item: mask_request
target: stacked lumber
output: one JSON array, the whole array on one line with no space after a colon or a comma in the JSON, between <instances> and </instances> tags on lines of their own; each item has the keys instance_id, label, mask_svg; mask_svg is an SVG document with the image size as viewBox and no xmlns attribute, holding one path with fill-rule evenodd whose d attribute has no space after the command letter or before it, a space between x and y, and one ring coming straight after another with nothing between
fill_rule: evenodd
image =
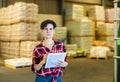
<instances>
[{"instance_id":1,"label":"stacked lumber","mask_svg":"<svg viewBox=\"0 0 120 82\"><path fill-rule=\"evenodd\" d=\"M32 3L26 4L28 3L21 2L17 2L19 3L15 3L13 7L12 16L12 23L22 22L20 21L24 22L22 21L29 22L34 22L32 23L37 22L38 12L38 6Z\"/></svg>"},{"instance_id":2,"label":"stacked lumber","mask_svg":"<svg viewBox=\"0 0 120 82\"><path fill-rule=\"evenodd\" d=\"M74 57L77 55L77 44L67 44L65 45L66 47L67 56Z\"/></svg>"},{"instance_id":3,"label":"stacked lumber","mask_svg":"<svg viewBox=\"0 0 120 82\"><path fill-rule=\"evenodd\" d=\"M114 8L110 8L112 9L105 9L105 16L106 22L108 22L113 23L114 21L115 15L114 11L115 12Z\"/></svg>"},{"instance_id":4,"label":"stacked lumber","mask_svg":"<svg viewBox=\"0 0 120 82\"><path fill-rule=\"evenodd\" d=\"M0 41L2 41L0 46L1 48L1 54L2 56L6 56L15 58L20 57L20 45L22 41L37 41L37 24L36 24L38 20L38 5L37 5L33 3L18 2L12 5L8 5L10 6L2 8L0 10ZM9 46L8 46L4 44L9 44Z\"/></svg>"},{"instance_id":5,"label":"stacked lumber","mask_svg":"<svg viewBox=\"0 0 120 82\"><path fill-rule=\"evenodd\" d=\"M33 51L36 45L37 46L39 43L39 41L22 41L20 45L20 57L24 57L31 58L33 53Z\"/></svg>"},{"instance_id":6,"label":"stacked lumber","mask_svg":"<svg viewBox=\"0 0 120 82\"><path fill-rule=\"evenodd\" d=\"M112 48L114 48L114 34L115 28L114 23L99 23L99 25L97 27L97 35L98 39L97 37L98 40L105 41L107 45L111 47Z\"/></svg>"},{"instance_id":7,"label":"stacked lumber","mask_svg":"<svg viewBox=\"0 0 120 82\"><path fill-rule=\"evenodd\" d=\"M16 58L20 57L19 52L20 46L19 48L20 44L19 42L1 42L0 44L1 52L0 50L1 56L6 57L12 58Z\"/></svg>"},{"instance_id":8,"label":"stacked lumber","mask_svg":"<svg viewBox=\"0 0 120 82\"><path fill-rule=\"evenodd\" d=\"M68 34L69 38L68 36L69 40L68 38L69 43L74 44L75 42L78 46L79 49L80 47L83 51L87 51L86 52L90 50L90 48L92 45L93 36L92 29L92 22L89 20L82 20L80 21L67 21L66 24L68 30Z\"/></svg>"},{"instance_id":9,"label":"stacked lumber","mask_svg":"<svg viewBox=\"0 0 120 82\"><path fill-rule=\"evenodd\" d=\"M81 20L83 18L84 12L83 6L75 4L74 4L67 6L65 9L65 19L66 21L71 20Z\"/></svg>"},{"instance_id":10,"label":"stacked lumber","mask_svg":"<svg viewBox=\"0 0 120 82\"><path fill-rule=\"evenodd\" d=\"M36 24L26 23L22 22L17 24L12 25L11 32L11 41L15 41L26 40L31 40L36 41L37 39L37 29Z\"/></svg>"},{"instance_id":11,"label":"stacked lumber","mask_svg":"<svg viewBox=\"0 0 120 82\"><path fill-rule=\"evenodd\" d=\"M5 8L1 8L0 11L0 24L2 25L11 24L18 23L22 21L23 22L29 22L33 23L37 22L38 18L37 19L38 15L38 6L36 4L30 3L18 2L13 5L9 5L9 6Z\"/></svg>"},{"instance_id":12,"label":"stacked lumber","mask_svg":"<svg viewBox=\"0 0 120 82\"><path fill-rule=\"evenodd\" d=\"M55 30L54 38L56 39L60 39L58 40L62 39L66 40L67 38L67 28L65 27L56 27Z\"/></svg>"},{"instance_id":13,"label":"stacked lumber","mask_svg":"<svg viewBox=\"0 0 120 82\"><path fill-rule=\"evenodd\" d=\"M4 60L5 64L6 67L14 69L21 67L29 66L33 63L32 62L30 58L16 58L14 59L8 59Z\"/></svg>"},{"instance_id":14,"label":"stacked lumber","mask_svg":"<svg viewBox=\"0 0 120 82\"><path fill-rule=\"evenodd\" d=\"M19 55L20 51L19 52L20 48L20 42L10 42L9 45L10 43L9 48L9 53L8 51L9 56L14 57L15 58L20 57L20 53Z\"/></svg>"},{"instance_id":15,"label":"stacked lumber","mask_svg":"<svg viewBox=\"0 0 120 82\"><path fill-rule=\"evenodd\" d=\"M10 42L0 42L0 50L1 48L0 53L1 56L5 56L9 55L10 50L9 45L10 47Z\"/></svg>"},{"instance_id":16,"label":"stacked lumber","mask_svg":"<svg viewBox=\"0 0 120 82\"><path fill-rule=\"evenodd\" d=\"M105 14L104 7L102 6L94 5L96 6L92 6L88 11L89 20L90 19L96 21L105 21Z\"/></svg>"},{"instance_id":17,"label":"stacked lumber","mask_svg":"<svg viewBox=\"0 0 120 82\"><path fill-rule=\"evenodd\" d=\"M3 25L1 26L0 27L0 41L10 41L11 31L11 25L6 25L8 26Z\"/></svg>"}]
</instances>

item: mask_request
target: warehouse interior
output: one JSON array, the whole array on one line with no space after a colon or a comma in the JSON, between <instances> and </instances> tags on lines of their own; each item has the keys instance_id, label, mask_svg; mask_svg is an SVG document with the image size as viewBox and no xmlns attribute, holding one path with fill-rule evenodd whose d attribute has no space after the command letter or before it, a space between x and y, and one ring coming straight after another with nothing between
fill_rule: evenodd
<instances>
[{"instance_id":1,"label":"warehouse interior","mask_svg":"<svg viewBox=\"0 0 120 82\"><path fill-rule=\"evenodd\" d=\"M0 82L34 82L35 78L35 74L31 71L31 63L32 58L33 50L38 43L44 38L41 34L40 27L41 22L47 19L50 19L55 21L57 25L56 31L54 37L54 39L59 40L64 42L68 59L68 66L65 70L62 77L63 78L63 82L120 82L120 78L116 81L113 80L117 77L116 76L114 76L116 71L115 64L115 60L114 56L115 56L117 51L119 57L120 53L118 49L116 49L116 41L115 37L116 33L116 24L120 21L116 19L115 18L116 13L115 10L115 0L0 0ZM120 6L119 0L118 1L118 12L120 12L119 6ZM117 76L119 78L120 74L118 73ZM118 40L118 45L120 45L120 43ZM119 19L120 15L118 15L118 19ZM119 68L120 64L117 64ZM118 32L120 31L119 29Z\"/></svg>"}]
</instances>

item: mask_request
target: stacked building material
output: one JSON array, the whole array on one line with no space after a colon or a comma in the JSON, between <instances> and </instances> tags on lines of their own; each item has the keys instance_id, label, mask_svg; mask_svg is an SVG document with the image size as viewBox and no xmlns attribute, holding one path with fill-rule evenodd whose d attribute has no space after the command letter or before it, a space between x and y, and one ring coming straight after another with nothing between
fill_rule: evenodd
<instances>
[{"instance_id":1,"label":"stacked building material","mask_svg":"<svg viewBox=\"0 0 120 82\"><path fill-rule=\"evenodd\" d=\"M8 54L12 57L16 58L20 57L20 53L19 55L20 51L20 42L9 42L10 46L9 44L9 50Z\"/></svg>"},{"instance_id":2,"label":"stacked building material","mask_svg":"<svg viewBox=\"0 0 120 82\"><path fill-rule=\"evenodd\" d=\"M13 59L6 59L4 60L5 64L6 67L10 68L15 69L19 67L29 66L33 63L32 62L30 58L17 58Z\"/></svg>"},{"instance_id":3,"label":"stacked building material","mask_svg":"<svg viewBox=\"0 0 120 82\"><path fill-rule=\"evenodd\" d=\"M0 42L0 55L3 56L8 56L10 51L9 45L10 47L10 42Z\"/></svg>"},{"instance_id":4,"label":"stacked building material","mask_svg":"<svg viewBox=\"0 0 120 82\"><path fill-rule=\"evenodd\" d=\"M68 58L69 57L73 57L77 56L77 44L66 44L65 47L66 45L66 50Z\"/></svg>"},{"instance_id":5,"label":"stacked building material","mask_svg":"<svg viewBox=\"0 0 120 82\"><path fill-rule=\"evenodd\" d=\"M2 25L1 27L0 25L0 41L10 41L11 31L11 25L7 25L6 27L6 25Z\"/></svg>"},{"instance_id":6,"label":"stacked building material","mask_svg":"<svg viewBox=\"0 0 120 82\"><path fill-rule=\"evenodd\" d=\"M74 44L75 42L78 46L78 48L80 48L84 51L88 52L89 51L91 46L92 46L92 39L93 35L92 30L92 22L89 20L82 20L84 21L80 20L82 21L67 21L66 24L68 31L69 41L68 39L69 43L70 43Z\"/></svg>"},{"instance_id":7,"label":"stacked building material","mask_svg":"<svg viewBox=\"0 0 120 82\"><path fill-rule=\"evenodd\" d=\"M107 59L109 55L110 50L111 49L105 46L93 46L90 51L89 59L90 58L98 58L96 59L100 58L104 58Z\"/></svg>"},{"instance_id":8,"label":"stacked building material","mask_svg":"<svg viewBox=\"0 0 120 82\"><path fill-rule=\"evenodd\" d=\"M0 9L0 25L7 25L11 24L11 20L12 10L13 5L12 5L10 6L9 6L5 8L5 7Z\"/></svg>"},{"instance_id":9,"label":"stacked building material","mask_svg":"<svg viewBox=\"0 0 120 82\"><path fill-rule=\"evenodd\" d=\"M61 41L64 40L62 41L66 43L67 39L67 28L65 27L56 27L54 37L54 39L57 39Z\"/></svg>"},{"instance_id":10,"label":"stacked building material","mask_svg":"<svg viewBox=\"0 0 120 82\"><path fill-rule=\"evenodd\" d=\"M12 14L12 23L17 23L22 21L25 22L23 21L28 22L34 22L32 23L36 22L37 22L38 13L37 15L38 10L38 6L32 3L28 4L23 2L17 2L19 3L15 3L13 7Z\"/></svg>"},{"instance_id":11,"label":"stacked building material","mask_svg":"<svg viewBox=\"0 0 120 82\"><path fill-rule=\"evenodd\" d=\"M92 6L88 11L89 20L90 19L96 21L105 21L105 14L104 7L102 6L94 5L96 6Z\"/></svg>"},{"instance_id":12,"label":"stacked building material","mask_svg":"<svg viewBox=\"0 0 120 82\"><path fill-rule=\"evenodd\" d=\"M65 20L81 20L83 18L84 12L83 6L75 4L73 4L71 5L66 7L65 10Z\"/></svg>"},{"instance_id":13,"label":"stacked building material","mask_svg":"<svg viewBox=\"0 0 120 82\"><path fill-rule=\"evenodd\" d=\"M22 57L26 57L31 58L33 53L33 51L35 47L36 46L41 42L37 41L22 41L20 45L20 56Z\"/></svg>"},{"instance_id":14,"label":"stacked building material","mask_svg":"<svg viewBox=\"0 0 120 82\"><path fill-rule=\"evenodd\" d=\"M37 39L37 29L36 24L28 23L21 22L21 23L16 24L12 25L11 32L11 36L10 40L12 41L16 41L27 40L31 40L36 41Z\"/></svg>"},{"instance_id":15,"label":"stacked building material","mask_svg":"<svg viewBox=\"0 0 120 82\"><path fill-rule=\"evenodd\" d=\"M110 8L112 9L105 9L105 16L106 22L111 23L115 22L114 21L115 15L114 10L115 12L114 8Z\"/></svg>"},{"instance_id":16,"label":"stacked building material","mask_svg":"<svg viewBox=\"0 0 120 82\"><path fill-rule=\"evenodd\" d=\"M4 52L8 55L6 56L13 57L20 57L20 45L22 41L37 41L37 28L38 12L38 7L37 5L33 3L18 2L12 5L7 6L9 7L1 8L0 11L1 11L0 14L0 38L1 44L0 48L1 46L2 55L5 54L2 52ZM4 50L3 51L4 47L4 46L1 45L4 45L4 43L9 43L9 47L8 47ZM8 52L4 51L7 49L9 50L6 50L10 52Z\"/></svg>"},{"instance_id":17,"label":"stacked building material","mask_svg":"<svg viewBox=\"0 0 120 82\"><path fill-rule=\"evenodd\" d=\"M115 28L114 23L99 23L99 25L97 25L97 36L98 38L97 39L102 41L106 41L106 44L111 47L114 48L114 32Z\"/></svg>"}]
</instances>

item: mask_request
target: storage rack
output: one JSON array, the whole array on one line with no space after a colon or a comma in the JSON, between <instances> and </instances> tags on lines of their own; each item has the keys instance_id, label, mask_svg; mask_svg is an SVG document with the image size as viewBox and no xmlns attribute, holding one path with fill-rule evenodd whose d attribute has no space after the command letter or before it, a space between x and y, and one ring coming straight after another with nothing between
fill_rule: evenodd
<instances>
[{"instance_id":1,"label":"storage rack","mask_svg":"<svg viewBox=\"0 0 120 82\"><path fill-rule=\"evenodd\" d=\"M117 68L119 68L118 64L119 60L117 59L120 59L120 57L118 53L118 48L119 50L118 45L118 40L120 40L120 38L118 38L118 34L119 30L118 32L119 28L119 20L120 22L119 18L118 5L118 3L120 0L114 0L113 3L114 1L115 14L115 50L114 63L114 82L119 82L119 78L120 80L119 75L119 71L117 70L120 70L120 69Z\"/></svg>"}]
</instances>

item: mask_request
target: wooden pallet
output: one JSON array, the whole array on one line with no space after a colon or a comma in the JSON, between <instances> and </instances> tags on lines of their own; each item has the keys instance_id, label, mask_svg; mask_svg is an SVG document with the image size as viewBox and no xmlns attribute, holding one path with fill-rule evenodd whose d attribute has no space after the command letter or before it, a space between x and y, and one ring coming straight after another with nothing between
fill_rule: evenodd
<instances>
[{"instance_id":1,"label":"wooden pallet","mask_svg":"<svg viewBox=\"0 0 120 82\"><path fill-rule=\"evenodd\" d=\"M105 58L103 59L107 60L109 58L107 56L105 57L93 56L88 56L89 59L93 59L94 58L98 60L99 59Z\"/></svg>"},{"instance_id":2,"label":"wooden pallet","mask_svg":"<svg viewBox=\"0 0 120 82\"><path fill-rule=\"evenodd\" d=\"M13 69L22 68L26 67L30 67L32 65L20 66L16 66L8 64L5 64L5 68L6 67Z\"/></svg>"}]
</instances>

